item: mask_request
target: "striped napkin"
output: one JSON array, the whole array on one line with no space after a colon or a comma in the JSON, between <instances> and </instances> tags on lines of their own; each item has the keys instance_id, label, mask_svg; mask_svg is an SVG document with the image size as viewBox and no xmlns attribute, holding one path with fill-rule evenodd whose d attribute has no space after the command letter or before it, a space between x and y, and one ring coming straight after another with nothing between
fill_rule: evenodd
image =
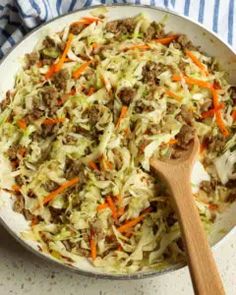
<instances>
[{"instance_id":1,"label":"striped napkin","mask_svg":"<svg viewBox=\"0 0 236 295\"><path fill-rule=\"evenodd\" d=\"M236 51L236 0L100 0L102 1L94 0L0 0L0 58L2 58L9 50L15 44L22 39L25 34L42 23L47 21L55 17L80 8L100 4L125 3L129 3L150 5L169 9L185 15L203 24L209 29L219 34L222 39L232 45Z\"/></svg>"}]
</instances>

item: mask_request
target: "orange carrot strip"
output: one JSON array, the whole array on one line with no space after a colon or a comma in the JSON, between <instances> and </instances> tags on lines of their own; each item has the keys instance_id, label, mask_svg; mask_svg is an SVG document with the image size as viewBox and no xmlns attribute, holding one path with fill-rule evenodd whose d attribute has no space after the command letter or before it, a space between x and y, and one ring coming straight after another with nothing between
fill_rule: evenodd
<instances>
[{"instance_id":1,"label":"orange carrot strip","mask_svg":"<svg viewBox=\"0 0 236 295\"><path fill-rule=\"evenodd\" d=\"M97 206L97 211L99 212L107 208L109 208L109 205L106 203L104 203Z\"/></svg>"},{"instance_id":2,"label":"orange carrot strip","mask_svg":"<svg viewBox=\"0 0 236 295\"><path fill-rule=\"evenodd\" d=\"M154 39L154 41L163 45L167 45L173 41L174 40L178 38L178 35L171 35L173 36L168 36L164 38L162 38Z\"/></svg>"},{"instance_id":3,"label":"orange carrot strip","mask_svg":"<svg viewBox=\"0 0 236 295\"><path fill-rule=\"evenodd\" d=\"M216 111L224 108L224 104L222 103L220 104L215 108L213 108L207 111L202 113L201 116L203 119L210 117L213 117L215 115Z\"/></svg>"},{"instance_id":4,"label":"orange carrot strip","mask_svg":"<svg viewBox=\"0 0 236 295\"><path fill-rule=\"evenodd\" d=\"M96 259L97 255L96 243L93 235L91 235L90 238L90 245L91 257L93 261Z\"/></svg>"},{"instance_id":5,"label":"orange carrot strip","mask_svg":"<svg viewBox=\"0 0 236 295\"><path fill-rule=\"evenodd\" d=\"M167 95L172 98L173 98L178 101L181 101L182 99L182 97L169 90L165 90L166 95Z\"/></svg>"},{"instance_id":6,"label":"orange carrot strip","mask_svg":"<svg viewBox=\"0 0 236 295\"><path fill-rule=\"evenodd\" d=\"M217 111L216 109L216 121L218 126L223 135L226 137L229 135L229 132L225 125L222 117L221 110L218 109ZM214 108L217 109L219 107L219 102L218 93L216 89L212 88L213 104Z\"/></svg>"},{"instance_id":7,"label":"orange carrot strip","mask_svg":"<svg viewBox=\"0 0 236 295\"><path fill-rule=\"evenodd\" d=\"M205 88L212 89L213 87L213 85L211 83L201 80L185 76L182 78L181 76L177 75L173 75L172 78L173 81L181 81L182 79L185 80L186 83L192 85L196 85L200 87Z\"/></svg>"},{"instance_id":8,"label":"orange carrot strip","mask_svg":"<svg viewBox=\"0 0 236 295\"><path fill-rule=\"evenodd\" d=\"M88 96L90 96L95 92L95 88L94 87L90 87L88 91Z\"/></svg>"},{"instance_id":9,"label":"orange carrot strip","mask_svg":"<svg viewBox=\"0 0 236 295\"><path fill-rule=\"evenodd\" d=\"M59 123L61 123L65 121L65 118L46 118L43 122L44 125L53 125Z\"/></svg>"},{"instance_id":10,"label":"orange carrot strip","mask_svg":"<svg viewBox=\"0 0 236 295\"><path fill-rule=\"evenodd\" d=\"M90 161L88 164L89 168L93 170L99 171L99 169L97 165L94 161Z\"/></svg>"},{"instance_id":11,"label":"orange carrot strip","mask_svg":"<svg viewBox=\"0 0 236 295\"><path fill-rule=\"evenodd\" d=\"M119 227L118 230L121 233L125 232L136 225L137 224L143 220L146 214L142 214L138 217L128 221L124 224Z\"/></svg>"},{"instance_id":12,"label":"orange carrot strip","mask_svg":"<svg viewBox=\"0 0 236 295\"><path fill-rule=\"evenodd\" d=\"M76 70L72 73L72 77L75 79L79 78L83 72L84 72L91 62L91 61L87 62L86 62L83 64Z\"/></svg>"},{"instance_id":13,"label":"orange carrot strip","mask_svg":"<svg viewBox=\"0 0 236 295\"><path fill-rule=\"evenodd\" d=\"M46 74L45 73L45 78L46 80L50 79L53 75L55 71L55 64L53 64L48 70Z\"/></svg>"},{"instance_id":14,"label":"orange carrot strip","mask_svg":"<svg viewBox=\"0 0 236 295\"><path fill-rule=\"evenodd\" d=\"M118 120L116 126L116 128L118 128L123 118L125 118L126 114L128 110L128 107L126 106L122 106L119 119Z\"/></svg>"},{"instance_id":15,"label":"orange carrot strip","mask_svg":"<svg viewBox=\"0 0 236 295\"><path fill-rule=\"evenodd\" d=\"M117 219L117 212L116 207L111 197L109 195L106 199L106 201L108 204L108 205L112 212L112 217L115 219Z\"/></svg>"},{"instance_id":16,"label":"orange carrot strip","mask_svg":"<svg viewBox=\"0 0 236 295\"><path fill-rule=\"evenodd\" d=\"M178 141L175 139L170 139L167 144L169 145L173 145L177 143Z\"/></svg>"},{"instance_id":17,"label":"orange carrot strip","mask_svg":"<svg viewBox=\"0 0 236 295\"><path fill-rule=\"evenodd\" d=\"M68 181L67 181L64 183L58 188L50 193L44 198L43 203L44 205L50 202L51 201L58 195L71 186L72 186L79 182L79 178L77 177L76 177L72 179Z\"/></svg>"},{"instance_id":18,"label":"orange carrot strip","mask_svg":"<svg viewBox=\"0 0 236 295\"><path fill-rule=\"evenodd\" d=\"M97 43L94 43L91 45L93 49L96 49L100 47L100 46L102 46Z\"/></svg>"},{"instance_id":19,"label":"orange carrot strip","mask_svg":"<svg viewBox=\"0 0 236 295\"><path fill-rule=\"evenodd\" d=\"M145 50L150 49L150 46L145 44L134 44L136 45L132 45L128 47L124 48L124 50L132 50L136 49Z\"/></svg>"},{"instance_id":20,"label":"orange carrot strip","mask_svg":"<svg viewBox=\"0 0 236 295\"><path fill-rule=\"evenodd\" d=\"M72 25L79 25L83 24L88 25L94 22L103 21L99 18L95 17L83 17L78 21L74 22Z\"/></svg>"},{"instance_id":21,"label":"orange carrot strip","mask_svg":"<svg viewBox=\"0 0 236 295\"><path fill-rule=\"evenodd\" d=\"M202 72L203 72L207 75L209 75L209 74L205 66L191 51L187 50L185 51L187 56L192 60L194 64L200 68Z\"/></svg>"},{"instance_id":22,"label":"orange carrot strip","mask_svg":"<svg viewBox=\"0 0 236 295\"><path fill-rule=\"evenodd\" d=\"M236 111L235 109L232 113L233 122L234 121L236 121Z\"/></svg>"},{"instance_id":23,"label":"orange carrot strip","mask_svg":"<svg viewBox=\"0 0 236 295\"><path fill-rule=\"evenodd\" d=\"M13 185L12 186L12 190L16 192L19 192L21 188L19 188L21 187L16 184L15 184Z\"/></svg>"},{"instance_id":24,"label":"orange carrot strip","mask_svg":"<svg viewBox=\"0 0 236 295\"><path fill-rule=\"evenodd\" d=\"M27 125L25 119L21 119L17 121L17 124L20 129L26 129L27 127Z\"/></svg>"},{"instance_id":25,"label":"orange carrot strip","mask_svg":"<svg viewBox=\"0 0 236 295\"><path fill-rule=\"evenodd\" d=\"M212 204L212 203L208 205L208 208L213 211L217 210L219 207L217 204Z\"/></svg>"},{"instance_id":26,"label":"orange carrot strip","mask_svg":"<svg viewBox=\"0 0 236 295\"><path fill-rule=\"evenodd\" d=\"M113 166L111 162L106 159L104 155L100 158L100 159L102 170L112 170Z\"/></svg>"},{"instance_id":27,"label":"orange carrot strip","mask_svg":"<svg viewBox=\"0 0 236 295\"><path fill-rule=\"evenodd\" d=\"M60 57L59 61L55 64L55 68L54 71L56 72L60 71L64 63L68 52L71 46L71 44L73 40L74 35L70 33L67 40L66 45L61 57Z\"/></svg>"}]
</instances>

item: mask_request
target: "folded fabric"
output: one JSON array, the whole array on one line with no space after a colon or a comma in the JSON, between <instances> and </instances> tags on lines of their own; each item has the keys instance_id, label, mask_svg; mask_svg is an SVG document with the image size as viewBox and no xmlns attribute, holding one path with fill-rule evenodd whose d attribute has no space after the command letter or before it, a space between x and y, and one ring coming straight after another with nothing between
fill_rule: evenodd
<instances>
[{"instance_id":1,"label":"folded fabric","mask_svg":"<svg viewBox=\"0 0 236 295\"><path fill-rule=\"evenodd\" d=\"M94 0L2 0L0 3L0 59L15 44L22 39L25 34L42 23L47 21L55 17L80 8L89 6L102 4L129 3L140 5L141 4L150 5L169 9L185 15L203 24L208 28L219 34L222 39L232 45L236 51L236 37L234 36L236 32L236 5L235 0L122 0L100 0L102 1Z\"/></svg>"}]
</instances>

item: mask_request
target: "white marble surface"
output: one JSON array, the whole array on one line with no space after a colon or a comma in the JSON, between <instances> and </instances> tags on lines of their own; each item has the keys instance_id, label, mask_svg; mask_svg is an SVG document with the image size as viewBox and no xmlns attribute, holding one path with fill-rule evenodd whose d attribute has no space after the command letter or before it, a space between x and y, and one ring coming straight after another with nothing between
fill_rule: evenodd
<instances>
[{"instance_id":1,"label":"white marble surface","mask_svg":"<svg viewBox=\"0 0 236 295\"><path fill-rule=\"evenodd\" d=\"M155 278L149 279L125 281L111 281L87 278L60 268L44 261L26 250L20 245L0 226L0 295L14 294L21 295L25 294L40 295L85 295L142 295L152 295L156 294L161 295L192 295L193 293L187 268ZM232 235L218 247L215 252L219 269L222 275L227 295L236 295L236 236Z\"/></svg>"}]
</instances>

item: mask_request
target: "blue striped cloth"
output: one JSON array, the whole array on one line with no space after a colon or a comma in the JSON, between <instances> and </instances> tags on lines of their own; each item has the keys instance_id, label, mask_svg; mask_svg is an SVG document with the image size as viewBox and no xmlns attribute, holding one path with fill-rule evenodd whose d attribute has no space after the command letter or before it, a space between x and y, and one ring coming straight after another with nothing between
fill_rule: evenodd
<instances>
[{"instance_id":1,"label":"blue striped cloth","mask_svg":"<svg viewBox=\"0 0 236 295\"><path fill-rule=\"evenodd\" d=\"M100 0L102 1L94 0L0 0L0 58L16 43L28 32L33 28L55 17L80 8L98 4L127 3L144 4L167 8L190 17L205 25L208 28L217 33L236 50L236 0Z\"/></svg>"}]
</instances>

